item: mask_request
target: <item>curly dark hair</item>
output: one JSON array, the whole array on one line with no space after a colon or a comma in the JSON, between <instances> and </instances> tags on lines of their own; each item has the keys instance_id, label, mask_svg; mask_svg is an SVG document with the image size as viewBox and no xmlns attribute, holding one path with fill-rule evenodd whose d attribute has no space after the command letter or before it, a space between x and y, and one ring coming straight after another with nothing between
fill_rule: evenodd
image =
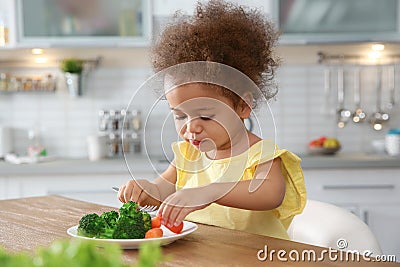
<instances>
[{"instance_id":1,"label":"curly dark hair","mask_svg":"<svg viewBox=\"0 0 400 267\"><path fill-rule=\"evenodd\" d=\"M152 64L156 72L178 64L194 61L211 61L228 65L240 71L249 77L260 89L268 100L275 95L277 91L273 81L275 71L279 64L279 58L272 52L278 38L278 34L273 25L259 10L248 8L221 0L211 0L205 3L198 2L194 16L186 16L180 13L176 13L172 22L165 27L158 41L156 41L152 49Z\"/></svg>"}]
</instances>

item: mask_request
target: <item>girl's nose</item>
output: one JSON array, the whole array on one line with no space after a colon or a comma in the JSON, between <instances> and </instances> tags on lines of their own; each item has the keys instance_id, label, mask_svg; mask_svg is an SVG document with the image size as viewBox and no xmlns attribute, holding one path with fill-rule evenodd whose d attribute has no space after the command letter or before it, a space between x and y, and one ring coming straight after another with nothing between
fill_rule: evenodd
<instances>
[{"instance_id":1,"label":"girl's nose","mask_svg":"<svg viewBox=\"0 0 400 267\"><path fill-rule=\"evenodd\" d=\"M200 133L202 131L201 120L198 118L194 118L192 119L191 119L186 123L185 127L186 132L195 133Z\"/></svg>"}]
</instances>

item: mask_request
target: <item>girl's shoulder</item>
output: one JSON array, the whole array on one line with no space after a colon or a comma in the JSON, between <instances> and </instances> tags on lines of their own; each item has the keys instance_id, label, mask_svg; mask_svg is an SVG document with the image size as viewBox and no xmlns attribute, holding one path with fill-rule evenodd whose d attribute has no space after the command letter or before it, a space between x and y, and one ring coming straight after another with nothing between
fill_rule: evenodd
<instances>
[{"instance_id":1,"label":"girl's shoulder","mask_svg":"<svg viewBox=\"0 0 400 267\"><path fill-rule=\"evenodd\" d=\"M276 158L280 158L284 164L297 164L301 162L301 159L297 155L290 151L286 149L281 149L271 140L266 139L262 139L256 143L251 146L248 153L248 157L251 161L260 163L265 162L272 160Z\"/></svg>"},{"instance_id":2,"label":"girl's shoulder","mask_svg":"<svg viewBox=\"0 0 400 267\"><path fill-rule=\"evenodd\" d=\"M272 141L274 140L264 139L260 139L260 140L250 146L248 153L250 155L269 155L272 157L275 153L275 152L278 148L276 144Z\"/></svg>"}]
</instances>

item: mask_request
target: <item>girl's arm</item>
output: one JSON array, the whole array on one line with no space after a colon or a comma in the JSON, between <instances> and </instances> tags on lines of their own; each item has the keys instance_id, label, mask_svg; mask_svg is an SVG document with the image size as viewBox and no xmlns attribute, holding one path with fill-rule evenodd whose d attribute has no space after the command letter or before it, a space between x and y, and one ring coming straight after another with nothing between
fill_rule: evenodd
<instances>
[{"instance_id":1,"label":"girl's arm","mask_svg":"<svg viewBox=\"0 0 400 267\"><path fill-rule=\"evenodd\" d=\"M281 169L281 162L280 158L275 158L272 163L268 162L258 165L255 176L252 180L240 181L234 187L233 183L214 183L207 186L210 192L214 192L214 196L218 198L215 203L225 206L250 210L270 210L279 206L282 202L285 195L285 181ZM224 192L228 192L225 195ZM218 196L222 196L219 199Z\"/></svg>"},{"instance_id":2,"label":"girl's arm","mask_svg":"<svg viewBox=\"0 0 400 267\"><path fill-rule=\"evenodd\" d=\"M172 164L170 164L166 171L163 172L159 177L154 180L154 183L157 188L159 194L159 198L157 198L161 201L158 206L170 195L174 193L175 193L176 189L175 186L177 179L177 174L176 167Z\"/></svg>"},{"instance_id":3,"label":"girl's arm","mask_svg":"<svg viewBox=\"0 0 400 267\"><path fill-rule=\"evenodd\" d=\"M174 165L170 164L166 171L165 171L157 178L152 182L144 179L138 180L129 180L128 182L121 186L118 195L119 200L124 203L131 201L137 202L141 205L155 205L159 206L166 197L175 192L176 174L176 169Z\"/></svg>"},{"instance_id":4,"label":"girl's arm","mask_svg":"<svg viewBox=\"0 0 400 267\"><path fill-rule=\"evenodd\" d=\"M281 160L277 158L271 161L258 165L255 177L251 180L241 181L234 183L227 182L225 183L213 183L203 187L182 189L171 195L163 202L159 210L159 215L161 215L165 223L178 225L189 213L206 207L212 203L216 203L222 205L237 208L251 210L270 210L279 206L282 202L285 195L285 182L284 177L281 171Z\"/></svg>"}]
</instances>

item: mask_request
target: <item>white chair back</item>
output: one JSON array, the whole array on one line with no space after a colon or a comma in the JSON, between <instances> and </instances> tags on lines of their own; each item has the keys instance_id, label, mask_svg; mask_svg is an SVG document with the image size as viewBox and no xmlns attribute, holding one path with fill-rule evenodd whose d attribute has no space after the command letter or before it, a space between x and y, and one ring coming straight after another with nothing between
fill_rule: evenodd
<instances>
[{"instance_id":1,"label":"white chair back","mask_svg":"<svg viewBox=\"0 0 400 267\"><path fill-rule=\"evenodd\" d=\"M357 251L362 254L366 251L373 252L372 256L382 254L382 251L376 238L368 226L360 219L355 215L348 211L332 204L307 199L307 203L302 213L294 217L293 221L288 229L288 234L291 240L318 246L326 247L330 247L334 249L341 249L349 251Z\"/></svg>"}]
</instances>

